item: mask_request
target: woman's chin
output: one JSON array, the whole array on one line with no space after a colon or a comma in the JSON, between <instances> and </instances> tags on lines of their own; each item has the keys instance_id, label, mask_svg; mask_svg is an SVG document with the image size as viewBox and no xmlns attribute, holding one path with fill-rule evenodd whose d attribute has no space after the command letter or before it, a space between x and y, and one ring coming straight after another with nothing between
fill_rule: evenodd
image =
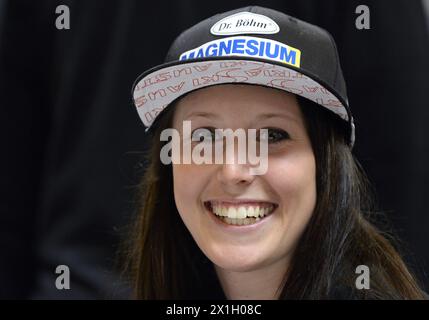
<instances>
[{"instance_id":1,"label":"woman's chin","mask_svg":"<svg viewBox=\"0 0 429 320\"><path fill-rule=\"evenodd\" d=\"M222 253L212 253L208 255L209 259L218 267L228 271L237 272L244 272L251 271L257 269L263 265L265 260L261 254L255 254L254 250L240 250L234 249L234 251L225 251L224 249Z\"/></svg>"}]
</instances>

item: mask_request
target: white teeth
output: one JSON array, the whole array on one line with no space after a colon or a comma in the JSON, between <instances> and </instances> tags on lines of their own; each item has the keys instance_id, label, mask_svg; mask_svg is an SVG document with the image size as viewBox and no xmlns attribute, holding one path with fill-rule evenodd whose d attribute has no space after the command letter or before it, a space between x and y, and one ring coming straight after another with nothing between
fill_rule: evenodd
<instances>
[{"instance_id":1,"label":"white teeth","mask_svg":"<svg viewBox=\"0 0 429 320\"><path fill-rule=\"evenodd\" d=\"M252 206L247 205L245 206L230 206L228 207L212 204L212 211L218 216L233 219L245 220L249 218L262 218L266 216L271 213L273 209L272 205L268 207ZM243 220L243 224L247 223Z\"/></svg>"},{"instance_id":2,"label":"white teeth","mask_svg":"<svg viewBox=\"0 0 429 320\"><path fill-rule=\"evenodd\" d=\"M257 222L258 221L262 219L260 218L248 218L242 219L236 218L222 217L221 219L228 224L235 225L250 225Z\"/></svg>"},{"instance_id":3,"label":"white teeth","mask_svg":"<svg viewBox=\"0 0 429 320\"><path fill-rule=\"evenodd\" d=\"M254 222L250 221L252 220L248 218L244 219L236 219L238 218L232 219L227 217L222 219L228 224L235 225L246 225L254 223Z\"/></svg>"},{"instance_id":4,"label":"white teeth","mask_svg":"<svg viewBox=\"0 0 429 320\"><path fill-rule=\"evenodd\" d=\"M237 218L242 219L246 218L247 216L247 211L245 207L239 207L237 211Z\"/></svg>"},{"instance_id":5,"label":"white teeth","mask_svg":"<svg viewBox=\"0 0 429 320\"><path fill-rule=\"evenodd\" d=\"M227 212L227 216L230 218L237 218L237 212L236 208L232 207L229 207Z\"/></svg>"}]
</instances>

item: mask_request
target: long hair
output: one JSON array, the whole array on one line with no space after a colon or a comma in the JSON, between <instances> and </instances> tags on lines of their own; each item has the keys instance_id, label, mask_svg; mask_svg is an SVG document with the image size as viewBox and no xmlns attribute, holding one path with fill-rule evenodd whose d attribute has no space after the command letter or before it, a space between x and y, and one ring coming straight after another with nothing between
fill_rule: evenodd
<instances>
[{"instance_id":1,"label":"long hair","mask_svg":"<svg viewBox=\"0 0 429 320\"><path fill-rule=\"evenodd\" d=\"M366 177L347 144L347 128L344 122L331 112L304 98L297 97L311 142L316 162L316 175L317 197L314 212L294 252L283 281L279 286L279 299L328 299L336 296L338 290L350 298L361 299L423 299L424 294L411 274L386 233L379 231L367 216L373 209L372 190ZM148 158L149 164L136 193L137 209L137 218L134 223L127 252L126 270L137 299L206 299L215 297L222 292L212 264L200 250L182 221L175 205L173 191L172 165L164 165L160 160L160 151L165 142L159 141L162 129L171 128L175 107L174 103L158 117ZM355 286L356 268L359 264L367 266L370 271L370 290L357 290Z\"/></svg>"}]
</instances>

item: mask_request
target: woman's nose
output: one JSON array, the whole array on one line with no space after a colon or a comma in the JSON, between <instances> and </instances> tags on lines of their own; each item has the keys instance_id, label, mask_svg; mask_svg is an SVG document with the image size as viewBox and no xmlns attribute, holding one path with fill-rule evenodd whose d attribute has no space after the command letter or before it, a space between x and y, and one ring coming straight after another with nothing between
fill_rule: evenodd
<instances>
[{"instance_id":1,"label":"woman's nose","mask_svg":"<svg viewBox=\"0 0 429 320\"><path fill-rule=\"evenodd\" d=\"M224 162L220 166L217 173L218 175L218 179L222 184L231 186L244 185L250 184L254 179L248 157L248 152L246 143L242 144L238 140L237 143L233 139L234 143L231 145L224 146Z\"/></svg>"},{"instance_id":2,"label":"woman's nose","mask_svg":"<svg viewBox=\"0 0 429 320\"><path fill-rule=\"evenodd\" d=\"M232 163L234 164L222 164L219 169L217 173L217 177L219 181L223 184L227 186L242 186L250 184L254 179L256 175L252 175L249 166L246 164Z\"/></svg>"}]
</instances>

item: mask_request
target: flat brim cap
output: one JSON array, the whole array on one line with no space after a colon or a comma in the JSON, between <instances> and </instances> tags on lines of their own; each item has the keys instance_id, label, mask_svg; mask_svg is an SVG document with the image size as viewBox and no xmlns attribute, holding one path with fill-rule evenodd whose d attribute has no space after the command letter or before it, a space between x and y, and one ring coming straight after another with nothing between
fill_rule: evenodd
<instances>
[{"instance_id":1,"label":"flat brim cap","mask_svg":"<svg viewBox=\"0 0 429 320\"><path fill-rule=\"evenodd\" d=\"M332 37L326 30L275 10L256 6L251 6L218 14L203 21L186 30L177 37L169 49L164 63L148 70L139 76L133 86L132 92L134 104L147 132L153 128L162 111L175 100L188 93L209 86L232 83L259 85L283 90L304 97L329 110L345 121L349 123L348 141L350 146L354 145L355 133L353 119L348 103L345 84L335 43Z\"/></svg>"}]
</instances>

